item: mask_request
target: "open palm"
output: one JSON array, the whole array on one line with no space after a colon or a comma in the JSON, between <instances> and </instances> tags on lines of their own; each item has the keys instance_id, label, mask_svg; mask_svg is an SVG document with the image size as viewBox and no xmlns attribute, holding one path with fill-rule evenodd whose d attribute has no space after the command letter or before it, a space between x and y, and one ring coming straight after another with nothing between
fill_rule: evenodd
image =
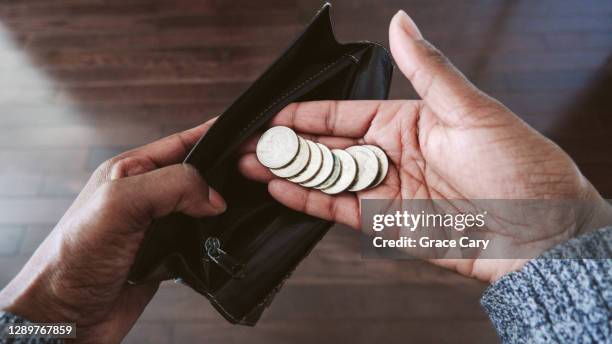
<instances>
[{"instance_id":1,"label":"open palm","mask_svg":"<svg viewBox=\"0 0 612 344\"><path fill-rule=\"evenodd\" d=\"M335 148L342 148L357 144L374 144L384 149L390 160L389 172L383 183L374 189L332 196L276 178L258 162L251 149L241 160L240 170L250 178L269 183L270 194L286 206L318 217L346 224L355 228L360 228L360 199L570 199L593 200L598 204L604 202L593 187L581 174L571 159L556 145L532 129L501 104L479 91L432 46L424 40L413 22L402 12L392 19L390 31L391 48L397 64L423 100L373 101L325 101L290 104L273 119L271 125L283 125L291 127L302 135ZM519 249L526 244L544 250L577 234L576 227L548 226L536 230L508 231L503 228L489 228L494 236L503 236L509 250ZM482 280L491 281L523 265L525 260L502 259L445 259L432 262Z\"/></svg>"}]
</instances>

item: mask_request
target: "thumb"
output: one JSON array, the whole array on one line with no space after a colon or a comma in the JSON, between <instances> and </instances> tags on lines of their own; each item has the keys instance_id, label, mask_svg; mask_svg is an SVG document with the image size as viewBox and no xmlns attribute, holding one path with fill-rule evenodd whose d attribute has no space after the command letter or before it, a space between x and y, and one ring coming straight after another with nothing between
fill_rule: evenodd
<instances>
[{"instance_id":1,"label":"thumb","mask_svg":"<svg viewBox=\"0 0 612 344\"><path fill-rule=\"evenodd\" d=\"M176 164L138 175L114 180L101 187L99 207L100 211L115 219L130 223L138 229L148 226L152 220L176 212L196 217L213 216L224 212L226 208L226 203L218 193L207 185L196 169L187 164Z\"/></svg>"},{"instance_id":2,"label":"thumb","mask_svg":"<svg viewBox=\"0 0 612 344\"><path fill-rule=\"evenodd\" d=\"M458 125L468 111L472 106L480 106L477 102L485 101L489 98L481 92L465 78L465 76L452 65L445 56L432 45L424 39L418 28L412 20L405 12L400 10L391 20L389 32L390 47L396 63L401 71L411 82L416 91L430 109L434 111L441 121L449 125Z\"/></svg>"}]
</instances>

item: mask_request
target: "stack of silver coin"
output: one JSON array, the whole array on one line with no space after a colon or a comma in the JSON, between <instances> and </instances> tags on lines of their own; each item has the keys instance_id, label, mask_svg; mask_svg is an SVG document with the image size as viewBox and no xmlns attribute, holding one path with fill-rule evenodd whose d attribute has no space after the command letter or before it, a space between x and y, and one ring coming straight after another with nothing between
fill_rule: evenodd
<instances>
[{"instance_id":1,"label":"stack of silver coin","mask_svg":"<svg viewBox=\"0 0 612 344\"><path fill-rule=\"evenodd\" d=\"M384 151L379 147L372 145L358 145L343 149L331 149L322 144L301 137L288 127L280 126L275 126L266 131L261 137L257 145L256 154L259 161L275 175L306 187L318 189L328 194L336 194L346 191L355 192L375 187L384 180L388 171L388 160Z\"/></svg>"}]
</instances>

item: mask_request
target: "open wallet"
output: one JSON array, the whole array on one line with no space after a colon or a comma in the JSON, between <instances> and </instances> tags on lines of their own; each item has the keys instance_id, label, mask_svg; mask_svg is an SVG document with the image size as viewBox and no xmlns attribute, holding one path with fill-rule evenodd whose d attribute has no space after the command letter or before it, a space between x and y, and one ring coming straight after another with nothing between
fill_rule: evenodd
<instances>
[{"instance_id":1,"label":"open wallet","mask_svg":"<svg viewBox=\"0 0 612 344\"><path fill-rule=\"evenodd\" d=\"M388 94L393 68L389 53L380 45L369 42L341 44L334 37L330 15L330 4L325 4L305 30L292 44L216 121L190 152L184 162L193 165L211 186L223 196L228 206L226 212L215 217L195 218L176 213L155 221L147 233L130 273L129 282L136 284L154 280L174 279L186 284L210 300L213 306L231 323L254 325L291 273L325 234L333 223L285 208L268 194L267 185L247 179L237 171L237 150L243 142L266 127L268 121L287 105L297 101L362 99L385 99Z\"/></svg>"}]
</instances>

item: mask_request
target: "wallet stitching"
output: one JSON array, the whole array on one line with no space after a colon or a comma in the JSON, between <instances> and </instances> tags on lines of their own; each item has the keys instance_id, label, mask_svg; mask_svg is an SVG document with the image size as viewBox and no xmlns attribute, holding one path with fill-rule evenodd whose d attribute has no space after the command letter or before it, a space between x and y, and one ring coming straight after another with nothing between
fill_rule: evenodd
<instances>
[{"instance_id":1,"label":"wallet stitching","mask_svg":"<svg viewBox=\"0 0 612 344\"><path fill-rule=\"evenodd\" d=\"M327 65L317 72L306 79L301 83L277 99L262 111L249 122L243 129L239 135L241 135L246 131L252 127L263 115L276 105L287 98L308 83L345 58L349 56L353 58L352 61L356 63L359 62L357 58L350 54L346 54L332 62Z\"/></svg>"}]
</instances>

